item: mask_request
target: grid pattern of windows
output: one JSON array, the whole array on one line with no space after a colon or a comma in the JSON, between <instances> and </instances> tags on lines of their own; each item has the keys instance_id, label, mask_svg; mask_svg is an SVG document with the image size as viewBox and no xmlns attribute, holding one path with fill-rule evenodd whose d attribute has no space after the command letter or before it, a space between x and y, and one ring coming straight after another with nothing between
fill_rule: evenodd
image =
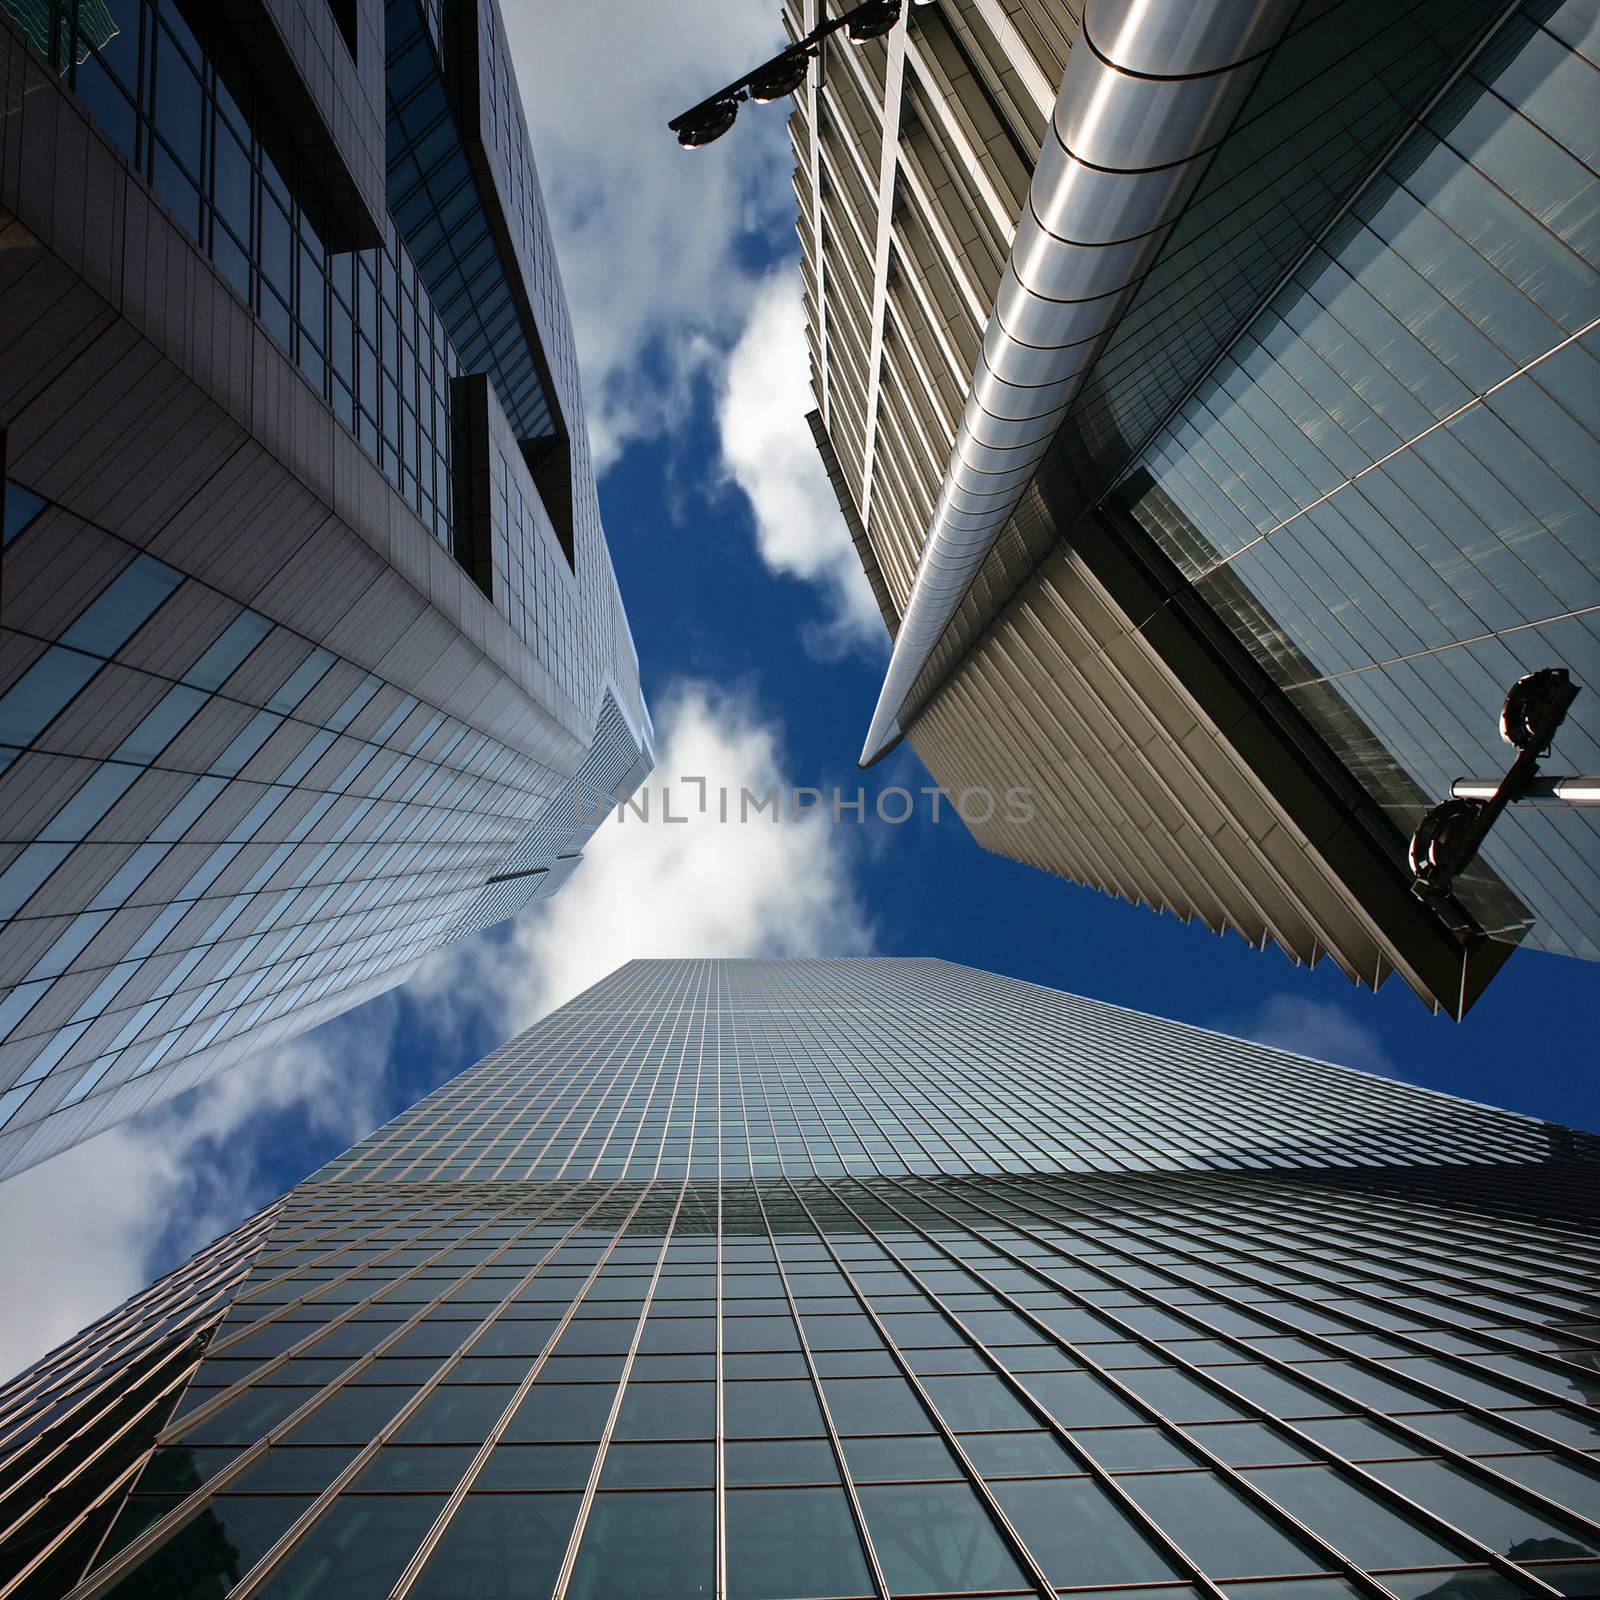
<instances>
[{"instance_id":1,"label":"grid pattern of windows","mask_svg":"<svg viewBox=\"0 0 1600 1600\"><path fill-rule=\"evenodd\" d=\"M389 203L429 285L433 300L455 332L455 342L469 371L492 373L497 395L521 442L549 440L556 430L518 304L513 280L506 271L451 109L438 49L416 0L386 0Z\"/></svg>"},{"instance_id":2,"label":"grid pattern of windows","mask_svg":"<svg viewBox=\"0 0 1600 1600\"><path fill-rule=\"evenodd\" d=\"M793 963L638 962L628 965L365 1140L323 1175L326 1182L649 1178L877 1173L1247 1170L1540 1160L1551 1148L1549 1128L1536 1121L1178 1024L933 960Z\"/></svg>"},{"instance_id":3,"label":"grid pattern of windows","mask_svg":"<svg viewBox=\"0 0 1600 1600\"><path fill-rule=\"evenodd\" d=\"M1158 1140L1195 1105L1177 1094L1187 1063L1209 1071L1215 1105L1292 1157L1284 1168L1129 1171L1108 1151L1088 1170L993 1171L952 1162L943 1174L747 1177L744 1166L623 1181L356 1175L408 1120L384 1129L290 1195L75 1596L306 1594L785 1600L1024 1595L1173 1600L1510 1600L1600 1588L1600 1378L1593 1140L1553 1129L1541 1154L1522 1150L1523 1120L1397 1086L1382 1112L1404 1153L1376 1166L1311 1165L1297 1130L1315 1127L1360 1078L1240 1042L927 961L636 963L546 1020L518 1043L573 1055L589 1032L588 1076L606 1082L621 1052L607 1019L631 1013L654 1024L632 1051L675 1079L675 1099L726 1154L785 1044L758 1047L736 1019L770 1013L776 1039L814 1010L813 1075L828 1077L840 1035L923 1057L922 1104L944 1102L956 1020L987 1016L996 1037L1097 1028L1128 1119ZM1042 1087L1058 1113L1100 1117L1086 1065ZM469 1083L488 1093L479 1069L431 1097L476 1142ZM1229 1068L1277 1075L1274 1106L1254 1101ZM1486 1184L1470 1129L1506 1161ZM964 1125L988 1136L987 1101L966 1110ZM1036 1059L1022 1057L1007 1076L1035 1082ZM19 1574L0 1596L44 1593Z\"/></svg>"},{"instance_id":4,"label":"grid pattern of windows","mask_svg":"<svg viewBox=\"0 0 1600 1600\"><path fill-rule=\"evenodd\" d=\"M1600 88L1600 34L1588 5L1530 3L1511 19L1317 246L1150 446L1123 494L1128 509L1409 836L1425 801L1447 795L1455 778L1503 771L1496 719L1505 690L1523 673L1561 663L1583 684L1600 683L1600 490L1594 397L1600 389L1600 235L1594 223L1600 168L1592 108ZM1530 943L1568 954L1600 958L1600 822L1575 808L1514 810L1495 827L1482 856L1531 912ZM1583 772L1600 765L1600 700L1583 694L1558 737L1559 770ZM1503 898L1484 888L1472 901L1486 927L1503 931Z\"/></svg>"},{"instance_id":5,"label":"grid pattern of windows","mask_svg":"<svg viewBox=\"0 0 1600 1600\"><path fill-rule=\"evenodd\" d=\"M4 490L5 583L0 691L0 1173L17 1170L394 985L432 948L513 914L563 884L601 813L649 770L649 731L631 639L599 520L568 319L493 0L465 5L446 31L437 3L389 32L390 156L411 150L410 181L399 170L383 248L349 251L277 82L241 47L232 7L173 0L0 0L0 45L41 54L127 163L102 162L134 210L148 185L273 339L248 345L256 400L273 387L298 416L292 445L265 423L265 452L242 498L234 458L197 486L172 522L58 465L88 434L81 407L116 392L120 375L66 408L39 375L41 417L20 415ZM236 353L249 321L212 288L208 266L178 247L164 271L170 327L204 340L219 309ZM198 403L158 448L204 459L237 419L172 392L149 411L151 432ZM493 107L483 130L453 122L439 80L440 40L477 65ZM521 446L552 431L557 412L574 434L559 481L560 539ZM354 434L432 536L452 549L510 628L510 639L340 434ZM46 117L32 117L13 156L48 180L58 149ZM470 484L457 437L467 393L488 396ZM31 64L30 90L77 128L82 112ZM460 270L446 297L429 296L436 266L444 230ZM490 238L496 208L509 200L514 261ZM439 140L453 141L452 184L433 185ZM533 377L539 338L551 345L550 394ZM146 442L117 419L118 451L139 458ZM425 68L434 91L423 126L414 78ZM83 177L63 158L56 179L63 195ZM129 326L171 364L159 330ZM332 418L304 391L283 355L330 405ZM575 814L573 793L614 783ZM534 328L511 311L531 300ZM485 371L463 376L462 350Z\"/></svg>"},{"instance_id":6,"label":"grid pattern of windows","mask_svg":"<svg viewBox=\"0 0 1600 1600\"><path fill-rule=\"evenodd\" d=\"M75 8L74 0L5 0L7 13L52 11L56 16L54 64L129 162L146 180L441 542L450 543L452 520L449 385L462 366L393 224L382 249L345 250L317 180L280 127L277 112L219 8L180 5L177 0L115 0L115 4Z\"/></svg>"},{"instance_id":7,"label":"grid pattern of windows","mask_svg":"<svg viewBox=\"0 0 1600 1600\"><path fill-rule=\"evenodd\" d=\"M0 670L0 1030L0 1167L38 1159L59 1140L81 1137L399 981L428 950L514 913L566 875L546 870L580 850L605 804L591 801L580 819L559 774L146 554L8 485L8 577L26 592L72 553L91 570L114 561L113 574L50 635L8 627ZM609 696L585 775L624 793L646 760ZM68 1119L44 1134L38 1125L63 1113Z\"/></svg>"}]
</instances>

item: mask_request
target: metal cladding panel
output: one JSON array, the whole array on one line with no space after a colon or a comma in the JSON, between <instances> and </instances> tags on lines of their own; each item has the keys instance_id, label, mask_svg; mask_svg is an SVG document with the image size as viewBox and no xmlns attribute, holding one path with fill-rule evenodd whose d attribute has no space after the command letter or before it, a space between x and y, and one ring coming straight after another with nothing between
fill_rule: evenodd
<instances>
[{"instance_id":1,"label":"metal cladding panel","mask_svg":"<svg viewBox=\"0 0 1600 1600\"><path fill-rule=\"evenodd\" d=\"M1043 134L1017 97L1041 69L1037 10L953 0L907 11L904 88L841 48L792 117L814 386L833 458L896 616L896 654L923 662L882 707L908 732L944 707L942 731L914 742L995 788L978 757L998 736L952 708L964 678L1028 656L1017 616L1054 616L1098 639L1124 638L1102 676L1121 685L1121 701L1063 679L1007 706L1007 722L1042 721L1005 741L1010 779L1060 794L1096 789L1104 774L1055 767L1060 722L1089 724L1135 794L1078 816L1074 845L987 828L985 841L1047 869L1262 937L1262 887L1308 860L1307 895L1339 894L1312 919L1331 943L1310 946L1372 982L1396 965L1430 1002L1458 1015L1516 943L1587 956L1596 952L1593 817L1575 809L1518 808L1503 818L1461 889L1491 947L1461 962L1404 894L1406 839L1456 777L1504 770L1495 713L1513 678L1554 662L1591 681L1593 564L1579 554L1593 515L1574 500L1564 451L1593 454L1574 387L1594 363L1594 254L1573 224L1593 203L1584 119L1593 65L1579 8L1425 4L1402 11L1360 0L1300 6L1175 214L1124 239L1110 207L1056 229L1015 184L1016 165L1066 203L1078 191L1053 149L1094 151L1091 168L1136 171L1140 190L1195 177L1157 137L1209 116L1205 76L1140 78L1136 100L1055 93L1075 81L1070 55L1047 75L1056 131ZM1171 19L1158 8L1089 5L1086 31L1058 15L1085 77L1104 68L1101 34L1149 62ZM1195 760L1173 748L1158 779L1137 752L1186 696L1200 705L1210 777L1174 811L1171 773ZM1225 864L1181 818L1219 808L1246 836ZM919 570L950 611L913 650L911 610ZM1591 766L1593 705L1564 729L1561 770ZM1118 867L1122 810L1144 817L1141 871ZM892 206L872 203L889 127L897 132ZM1070 549L1095 581L1063 587L1041 572ZM1493 323L1503 334L1440 342L1436 330ZM1250 838L1269 813L1289 831ZM1084 342L1051 330L1083 320ZM1505 275L1508 250L1530 270Z\"/></svg>"}]
</instances>

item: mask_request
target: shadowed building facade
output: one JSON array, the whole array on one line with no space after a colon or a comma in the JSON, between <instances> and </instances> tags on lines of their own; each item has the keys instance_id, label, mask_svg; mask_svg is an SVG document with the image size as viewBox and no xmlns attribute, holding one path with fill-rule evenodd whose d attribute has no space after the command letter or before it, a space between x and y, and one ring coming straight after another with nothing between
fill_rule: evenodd
<instances>
[{"instance_id":1,"label":"shadowed building facade","mask_svg":"<svg viewBox=\"0 0 1600 1600\"><path fill-rule=\"evenodd\" d=\"M1078 1595L1084 1600L1501 1600L1600 1593L1600 1392L1593 1136L941 961L632 962L460 1076L0 1391L0 1596L528 1597L771 1600Z\"/></svg>"},{"instance_id":2,"label":"shadowed building facade","mask_svg":"<svg viewBox=\"0 0 1600 1600\"><path fill-rule=\"evenodd\" d=\"M1596 520L1597 154L1592 136L1600 54L1585 4L1217 0L1177 8L1078 0L940 0L907 7L886 39L825 45L791 117L818 442L896 648L862 757L869 764L904 736L946 789L1031 787L1038 815L1024 826L997 812L971 829L987 849L1378 985L1396 972L1427 1002L1459 1016L1516 943L1585 958L1600 953L1600 836L1592 809L1517 807L1501 819L1459 893L1477 932L1460 941L1408 891L1407 843L1423 813L1461 777L1498 778L1510 761L1496 725L1505 692L1522 673L1565 666L1583 690L1556 742L1552 771L1587 772L1600 760L1599 527ZM837 7L790 0L784 18L796 38Z\"/></svg>"},{"instance_id":3,"label":"shadowed building facade","mask_svg":"<svg viewBox=\"0 0 1600 1600\"><path fill-rule=\"evenodd\" d=\"M207 0L0 0L0 459L5 475L0 671L0 1174L22 1168L396 985L430 952L559 888L608 801L631 791L653 759L636 658L598 514L571 330L495 0Z\"/></svg>"}]
</instances>

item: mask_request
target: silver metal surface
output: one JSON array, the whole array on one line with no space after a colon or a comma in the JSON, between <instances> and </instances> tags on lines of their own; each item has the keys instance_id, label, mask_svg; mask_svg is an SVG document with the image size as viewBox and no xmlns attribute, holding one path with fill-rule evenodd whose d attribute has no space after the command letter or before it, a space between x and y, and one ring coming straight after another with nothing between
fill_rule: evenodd
<instances>
[{"instance_id":1,"label":"silver metal surface","mask_svg":"<svg viewBox=\"0 0 1600 1600\"><path fill-rule=\"evenodd\" d=\"M1600 774L1536 777L1515 803L1522 804L1600 806ZM1452 798L1491 800L1504 780L1500 778L1461 778L1452 783Z\"/></svg>"},{"instance_id":2,"label":"silver metal surface","mask_svg":"<svg viewBox=\"0 0 1600 1600\"><path fill-rule=\"evenodd\" d=\"M1179 8L1166 0L1088 0L1081 39L1072 53L969 388L969 395L860 761L870 766L897 737L899 709L1045 453L1095 360L1253 83L1265 53L1278 41L1294 9L1289 0L1198 0Z\"/></svg>"}]
</instances>

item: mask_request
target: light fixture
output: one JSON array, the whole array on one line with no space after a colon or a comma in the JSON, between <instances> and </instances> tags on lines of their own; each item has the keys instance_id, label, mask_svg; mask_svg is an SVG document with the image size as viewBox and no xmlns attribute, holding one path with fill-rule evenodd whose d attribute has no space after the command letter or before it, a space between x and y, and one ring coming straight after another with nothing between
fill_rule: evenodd
<instances>
[{"instance_id":1,"label":"light fixture","mask_svg":"<svg viewBox=\"0 0 1600 1600\"><path fill-rule=\"evenodd\" d=\"M869 0L869 3L857 7L850 17L848 24L848 37L857 42L862 42L879 37L891 31L899 18L901 10L901 0Z\"/></svg>"},{"instance_id":2,"label":"light fixture","mask_svg":"<svg viewBox=\"0 0 1600 1600\"><path fill-rule=\"evenodd\" d=\"M680 146L691 149L700 148L713 142L727 132L737 118L738 104L734 98L705 102L678 120L674 129Z\"/></svg>"},{"instance_id":3,"label":"light fixture","mask_svg":"<svg viewBox=\"0 0 1600 1600\"><path fill-rule=\"evenodd\" d=\"M810 62L810 53L797 47L782 54L758 68L749 76L748 91L751 100L760 103L770 103L791 95L803 84Z\"/></svg>"},{"instance_id":4,"label":"light fixture","mask_svg":"<svg viewBox=\"0 0 1600 1600\"><path fill-rule=\"evenodd\" d=\"M715 141L731 127L737 115L738 104L747 99L761 104L788 98L804 84L811 57L819 55L825 39L845 29L850 40L860 43L887 35L901 19L904 0L863 0L851 9L825 20L777 55L667 123L682 147L696 149Z\"/></svg>"}]
</instances>

